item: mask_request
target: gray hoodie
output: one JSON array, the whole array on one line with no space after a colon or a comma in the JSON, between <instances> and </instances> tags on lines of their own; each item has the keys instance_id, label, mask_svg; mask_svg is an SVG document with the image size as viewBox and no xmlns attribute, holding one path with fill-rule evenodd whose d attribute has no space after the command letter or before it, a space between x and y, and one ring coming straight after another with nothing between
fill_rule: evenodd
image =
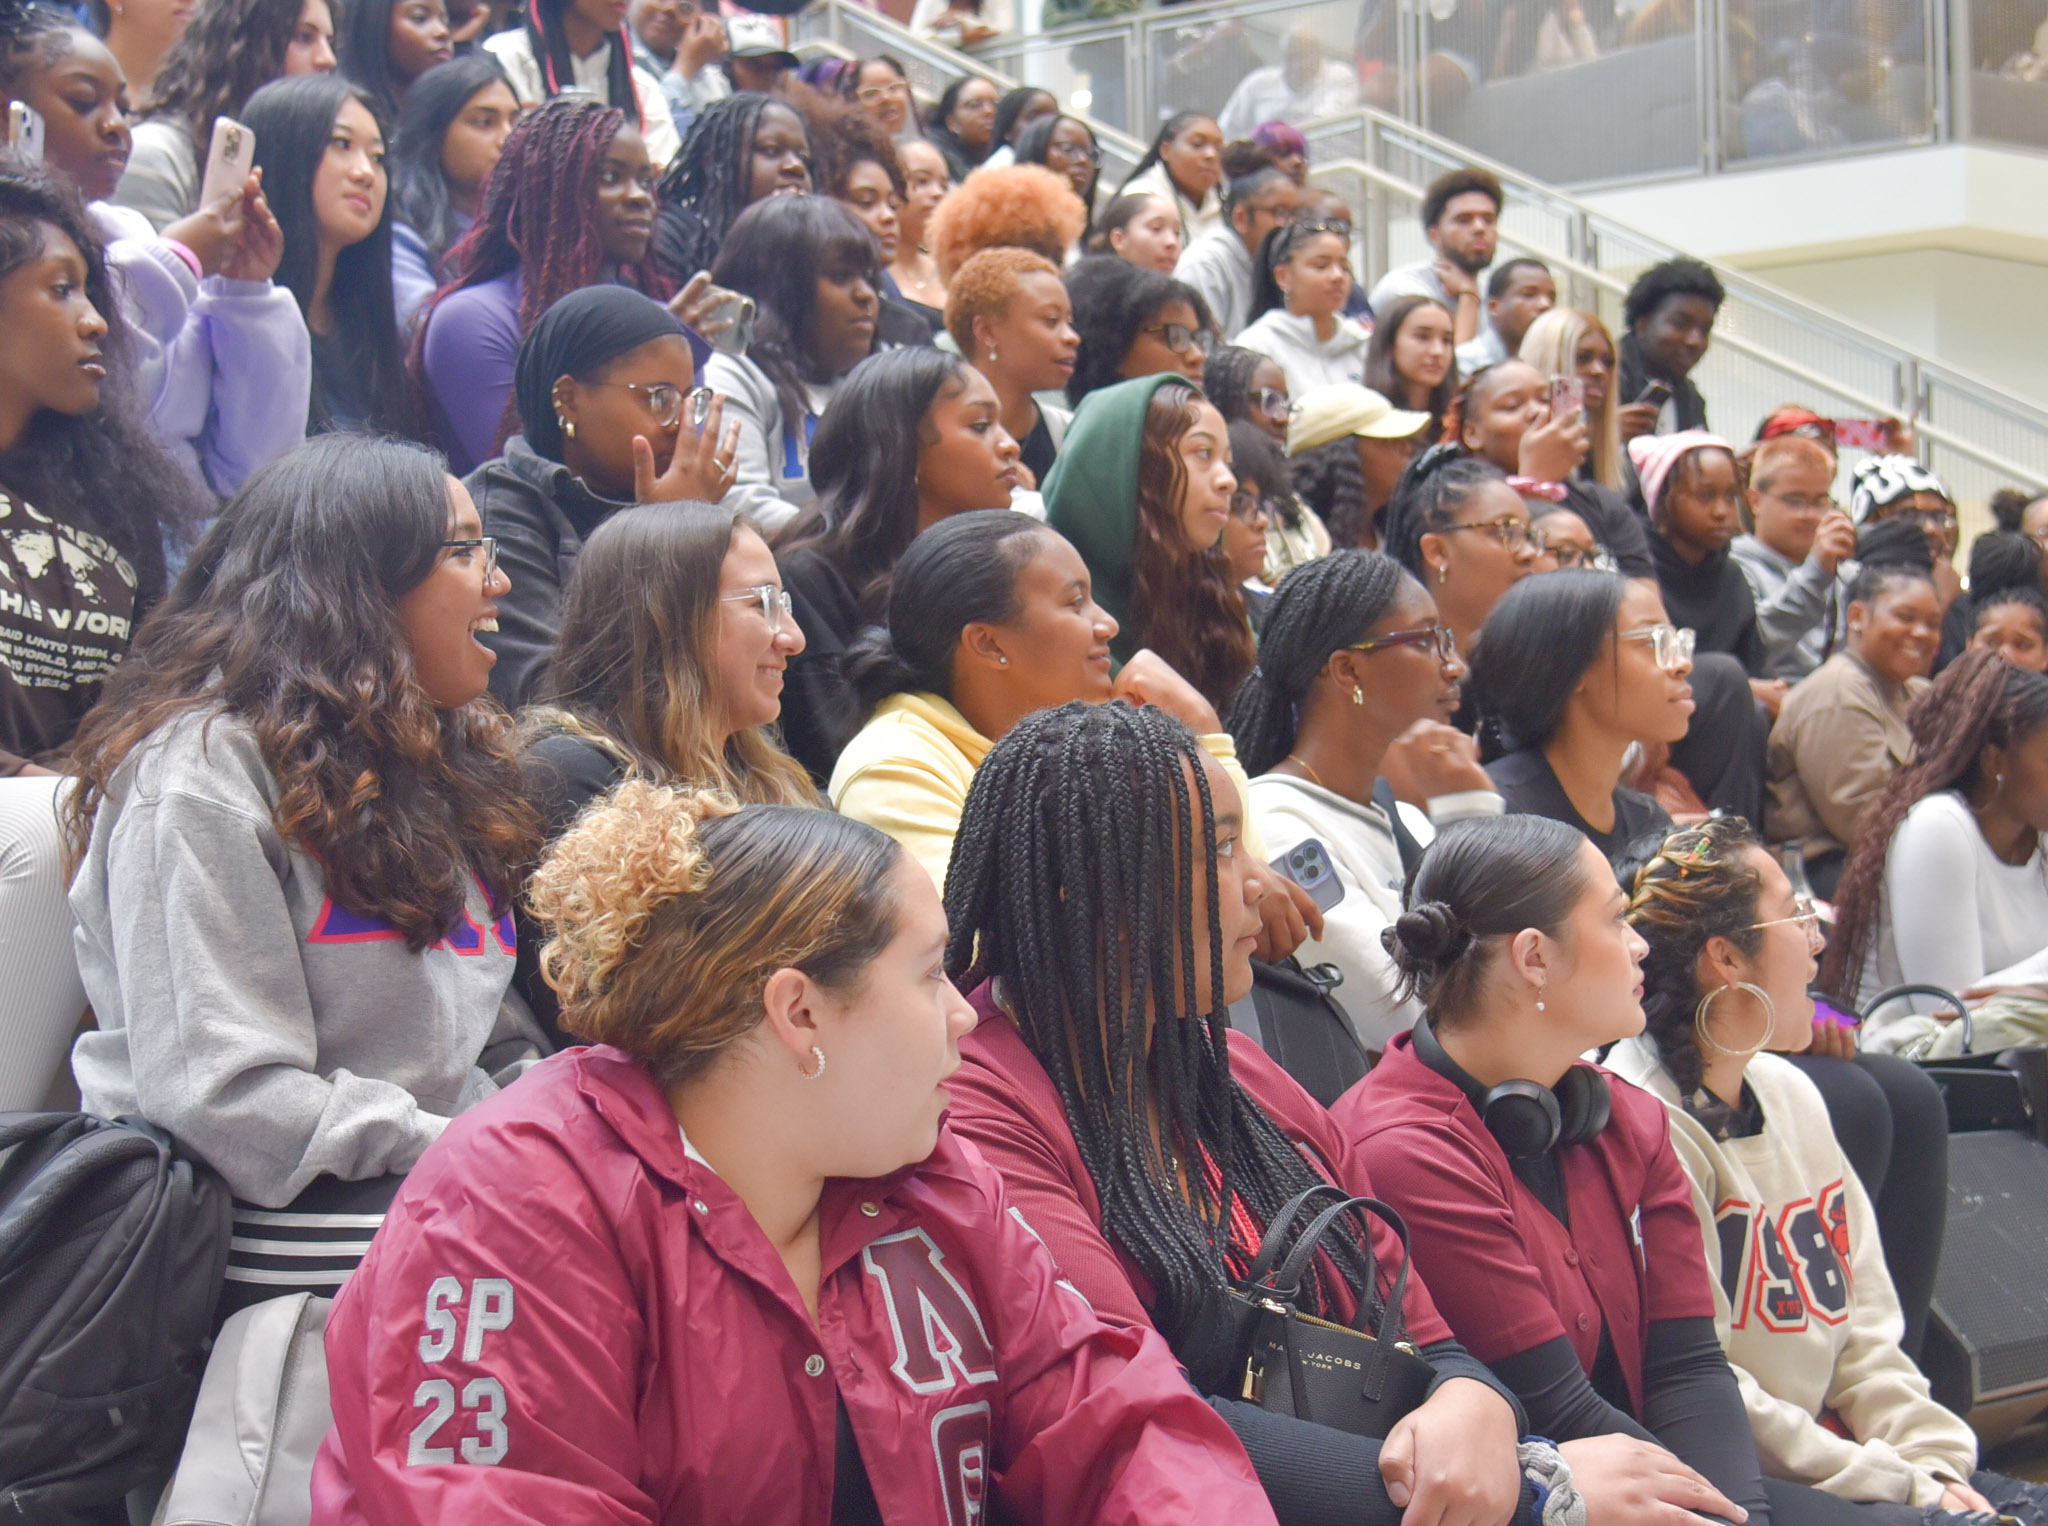
<instances>
[{"instance_id":1,"label":"gray hoodie","mask_svg":"<svg viewBox=\"0 0 2048 1526\"><path fill-rule=\"evenodd\" d=\"M463 928L417 955L393 927L334 905L317 862L280 838L272 818L279 790L245 722L217 713L180 717L139 746L115 774L70 893L80 974L99 1027L79 1036L72 1059L85 1110L106 1116L138 1114L173 1134L225 1177L236 1197L270 1209L285 1206L323 1173L350 1181L409 1170L454 1114L493 1092L537 1055L532 1019L518 1000L505 1001L516 952L510 913L492 923L481 886L469 899Z\"/></svg>"}]
</instances>

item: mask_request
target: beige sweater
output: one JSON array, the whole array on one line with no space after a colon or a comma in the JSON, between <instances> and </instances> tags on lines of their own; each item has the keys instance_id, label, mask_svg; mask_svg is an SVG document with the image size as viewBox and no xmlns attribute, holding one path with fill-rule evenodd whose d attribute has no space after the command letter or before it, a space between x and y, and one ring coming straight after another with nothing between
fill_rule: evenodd
<instances>
[{"instance_id":1,"label":"beige sweater","mask_svg":"<svg viewBox=\"0 0 2048 1526\"><path fill-rule=\"evenodd\" d=\"M1750 1061L1745 1076L1764 1119L1758 1134L1718 1141L1680 1105L1675 1084L1646 1037L1626 1041L1609 1053L1608 1068L1660 1096L1670 1110L1672 1142L1691 1183L1715 1298L1717 1331L1738 1381L1765 1475L1807 1484L1844 1499L1934 1506L1948 1482L1968 1482L1976 1462L1976 1438L1962 1419L1932 1400L1926 1380L1898 1345L1904 1325L1867 1195L1838 1148L1820 1092L1790 1061L1766 1053Z\"/></svg>"},{"instance_id":2,"label":"beige sweater","mask_svg":"<svg viewBox=\"0 0 2048 1526\"><path fill-rule=\"evenodd\" d=\"M1803 841L1809 858L1835 847L1851 847L1863 816L1894 772L1913 756L1905 715L1912 701L1927 687L1928 679L1915 677L1901 686L1883 681L1855 655L1840 651L1789 692L1770 735L1767 754L1769 796L1765 814L1766 835L1774 842Z\"/></svg>"}]
</instances>

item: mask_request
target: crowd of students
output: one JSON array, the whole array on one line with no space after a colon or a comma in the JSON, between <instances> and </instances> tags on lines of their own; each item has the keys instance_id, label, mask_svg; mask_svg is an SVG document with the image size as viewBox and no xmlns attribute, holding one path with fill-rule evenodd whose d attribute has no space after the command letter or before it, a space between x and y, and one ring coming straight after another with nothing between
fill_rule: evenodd
<instances>
[{"instance_id":1,"label":"crowd of students","mask_svg":"<svg viewBox=\"0 0 2048 1526\"><path fill-rule=\"evenodd\" d=\"M2008 498L1960 576L1955 506L1894 424L1893 449L1841 468L1832 421L1788 406L1733 444L1692 381L1723 294L1711 269L1682 260L1643 273L1614 333L1527 257L1495 264L1502 190L1481 170L1446 175L1422 203L1431 258L1359 287L1348 207L1307 185L1303 144L1183 112L1112 192L1087 127L1047 95L962 80L920 122L899 65L883 57L793 74L777 48L715 54L695 11L543 1L495 36L425 0L340 15L318 0L207 0L141 92L107 41L49 11L0 9L0 85L47 120L43 163L0 161L0 895L26 949L9 974L0 1094L31 1107L66 1046L85 1110L153 1122L227 1182L238 1207L220 1315L297 1288L336 1298L327 1333L334 1424L313 1475L315 1519L1024 1519L1428 1523L1899 1522L2041 1509L2033 1488L1976 1469L1976 1441L1916 1368L1944 1225L1946 1119L1930 1081L1888 1050L1954 1047L1945 1013L1856 1026L1881 987L1926 982L1978 1003L1981 1042L2048 1036L2048 499ZM1428 1379L1419 1403L1371 1437L1263 1404L1216 1355L1227 1300L1290 1199L1318 1185L1385 1200L1406 1226L1347 1213L1302 1274L1300 1310L1340 1324L1397 1309ZM1230 1019L1262 968L1324 964L1371 1073L1327 1110ZM255 168L202 207L198 166L218 115L255 133ZM1273 864L1313 843L1342 894L1322 907Z\"/></svg>"}]
</instances>

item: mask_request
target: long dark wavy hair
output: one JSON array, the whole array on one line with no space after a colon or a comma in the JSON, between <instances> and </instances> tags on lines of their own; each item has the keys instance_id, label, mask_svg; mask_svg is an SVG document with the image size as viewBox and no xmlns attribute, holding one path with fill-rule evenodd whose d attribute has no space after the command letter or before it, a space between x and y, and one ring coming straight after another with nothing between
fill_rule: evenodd
<instances>
[{"instance_id":1,"label":"long dark wavy hair","mask_svg":"<svg viewBox=\"0 0 2048 1526\"><path fill-rule=\"evenodd\" d=\"M1741 817L1714 817L1671 832L1650 856L1617 865L1623 884L1632 889L1628 920L1649 946L1641 964L1646 1030L1683 1098L1690 1099L1703 1083L1703 1060L1694 1016L1702 994L1698 971L1699 958L1710 940L1721 937L1746 956L1755 957L1763 941L1756 926L1762 878L1749 855L1762 845Z\"/></svg>"},{"instance_id":2,"label":"long dark wavy hair","mask_svg":"<svg viewBox=\"0 0 2048 1526\"><path fill-rule=\"evenodd\" d=\"M1430 297L1409 296L1393 299L1375 318L1375 325L1365 361L1364 385L1382 394L1398 408L1408 408L1406 382L1394 369L1393 348L1402 327L1413 313L1424 305L1443 306ZM1460 391L1460 375L1454 358L1441 381L1429 392L1425 407L1432 421L1426 439L1437 439L1453 399Z\"/></svg>"},{"instance_id":3,"label":"long dark wavy hair","mask_svg":"<svg viewBox=\"0 0 2048 1526\"><path fill-rule=\"evenodd\" d=\"M1202 395L1184 382L1167 382L1155 389L1147 408L1140 447L1130 609L1133 645L1152 649L1222 711L1257 660L1242 595L1217 547L1189 547L1181 522L1179 506L1189 484L1178 443L1196 421Z\"/></svg>"},{"instance_id":4,"label":"long dark wavy hair","mask_svg":"<svg viewBox=\"0 0 2048 1526\"><path fill-rule=\"evenodd\" d=\"M142 423L143 409L133 390L135 338L123 320L100 242L77 191L66 178L0 154L0 279L44 253L46 227L58 230L78 248L86 267L85 295L108 325L102 347L109 369L97 408L76 416L41 409L30 421L13 448L0 457L0 483L45 513L104 538L126 559L137 578L135 611L138 618L165 593L164 532L177 536L197 524L212 502L154 440Z\"/></svg>"},{"instance_id":5,"label":"long dark wavy hair","mask_svg":"<svg viewBox=\"0 0 2048 1526\"><path fill-rule=\"evenodd\" d=\"M210 145L213 119L221 114L240 119L247 102L258 89L281 76L288 48L297 31L303 0L209 0L197 10L180 40L173 46L155 80L153 95L144 108L147 119L172 118L183 120L202 164ZM265 193L275 201L275 188L266 182Z\"/></svg>"},{"instance_id":6,"label":"long dark wavy hair","mask_svg":"<svg viewBox=\"0 0 2048 1526\"><path fill-rule=\"evenodd\" d=\"M2019 669L1991 650L1975 648L1965 650L1913 704L1906 718L1914 743L1914 760L1893 774L1865 815L1835 893L1835 922L1821 966L1820 987L1847 1011L1853 1005L1884 910L1884 871L1893 837L1914 805L1935 792L1955 789L1967 799L1984 783L1980 757L1987 746L2012 747L2048 724L2048 677Z\"/></svg>"},{"instance_id":7,"label":"long dark wavy hair","mask_svg":"<svg viewBox=\"0 0 2048 1526\"><path fill-rule=\"evenodd\" d=\"M263 171L265 194L284 235L284 252L275 280L292 292L303 315L312 301L318 262L318 225L312 197L314 180L342 108L351 99L361 103L388 137L390 125L371 96L338 74L317 74L279 79L257 91L243 111L243 119L256 136L255 163ZM376 430L417 438L420 428L404 366L391 275L392 200L387 191L380 219L369 236L337 253L328 300L342 354L368 405L367 423ZM315 430L331 427L331 416L316 375L310 423Z\"/></svg>"},{"instance_id":8,"label":"long dark wavy hair","mask_svg":"<svg viewBox=\"0 0 2048 1526\"><path fill-rule=\"evenodd\" d=\"M1214 804L1194 736L1162 710L1076 702L1024 718L996 744L977 770L966 800L946 882L947 972L963 991L993 980L1026 1045L1047 1071L1101 1203L1103 1233L1134 1260L1154 1289L1152 1320L1171 1345L1196 1332L1203 1303L1225 1285L1232 1201L1263 1225L1292 1197L1323 1178L1232 1076L1226 1034ZM1328 1318L1373 1296L1356 1226L1333 1241L1303 1291L1305 1307ZM1195 1011L1198 886L1203 887L1211 1006ZM1186 1162L1184 1180L1167 1156Z\"/></svg>"},{"instance_id":9,"label":"long dark wavy hair","mask_svg":"<svg viewBox=\"0 0 2048 1526\"><path fill-rule=\"evenodd\" d=\"M280 836L317 861L337 905L391 923L416 952L443 937L462 917L467 887L480 883L497 914L510 907L538 839L535 819L522 800L509 719L487 698L453 711L438 710L414 676L414 659L398 624L397 601L431 574L448 534L448 477L438 455L406 442L337 435L313 438L257 471L202 538L171 596L147 622L77 736L74 752L80 783L66 811L72 853L80 856L118 769L157 732L184 715L221 713L248 724L279 789L273 818Z\"/></svg>"},{"instance_id":10,"label":"long dark wavy hair","mask_svg":"<svg viewBox=\"0 0 2048 1526\"><path fill-rule=\"evenodd\" d=\"M398 121L389 159L390 191L395 219L411 228L426 246L430 267L439 274L445 254L458 238L442 154L449 129L476 95L494 84L510 84L493 54L480 51L456 57L425 72L413 83Z\"/></svg>"},{"instance_id":11,"label":"long dark wavy hair","mask_svg":"<svg viewBox=\"0 0 2048 1526\"><path fill-rule=\"evenodd\" d=\"M824 277L864 276L880 301L880 251L870 231L844 207L826 195L776 195L748 208L733 225L711 271L717 285L755 298L758 307L755 340L747 356L775 385L786 438L795 438L804 425L806 382L825 381L811 348L817 282Z\"/></svg>"},{"instance_id":12,"label":"long dark wavy hair","mask_svg":"<svg viewBox=\"0 0 2048 1526\"><path fill-rule=\"evenodd\" d=\"M811 545L838 569L874 621L883 618L889 574L918 533L917 467L925 416L936 401L964 389L968 362L930 347L916 346L887 351L862 363L849 376L820 421L811 444L810 470L817 497L778 537L778 550Z\"/></svg>"}]
</instances>

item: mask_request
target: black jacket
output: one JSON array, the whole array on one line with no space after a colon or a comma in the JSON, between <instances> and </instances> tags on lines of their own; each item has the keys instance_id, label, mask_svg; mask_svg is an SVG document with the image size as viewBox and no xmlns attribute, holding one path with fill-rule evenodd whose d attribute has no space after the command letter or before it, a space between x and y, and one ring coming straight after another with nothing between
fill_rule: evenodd
<instances>
[{"instance_id":1,"label":"black jacket","mask_svg":"<svg viewBox=\"0 0 2048 1526\"><path fill-rule=\"evenodd\" d=\"M815 548L805 547L777 555L778 567L806 642L805 650L788 660L782 697L781 728L786 747L823 789L829 780L836 758L862 722L857 695L843 672L844 658L862 629L858 596L837 567Z\"/></svg>"},{"instance_id":2,"label":"black jacket","mask_svg":"<svg viewBox=\"0 0 2048 1526\"><path fill-rule=\"evenodd\" d=\"M1623 405L1633 403L1652 380L1646 368L1639 343L1632 331L1620 339L1619 382L1618 402ZM1658 377L1671 387L1678 426L1680 430L1704 429L1708 426L1703 396L1687 377L1674 381Z\"/></svg>"},{"instance_id":3,"label":"black jacket","mask_svg":"<svg viewBox=\"0 0 2048 1526\"><path fill-rule=\"evenodd\" d=\"M560 732L540 738L520 756L521 793L540 817L546 843L552 845L592 800L616 786L624 775L624 765L606 750L580 737ZM526 910L523 896L513 906L517 947L514 984L557 1049L581 1042L558 1029L558 999L540 974L539 954L551 931Z\"/></svg>"},{"instance_id":4,"label":"black jacket","mask_svg":"<svg viewBox=\"0 0 2048 1526\"><path fill-rule=\"evenodd\" d=\"M481 465L464 480L482 519L484 533L498 540L498 561L512 581L509 593L499 600L499 631L484 641L499 657L489 679L490 691L510 710L532 700L535 683L552 652L559 628L561 597L585 539L612 514L631 505L596 495L565 466L537 455L519 434L507 441L504 455Z\"/></svg>"}]
</instances>

